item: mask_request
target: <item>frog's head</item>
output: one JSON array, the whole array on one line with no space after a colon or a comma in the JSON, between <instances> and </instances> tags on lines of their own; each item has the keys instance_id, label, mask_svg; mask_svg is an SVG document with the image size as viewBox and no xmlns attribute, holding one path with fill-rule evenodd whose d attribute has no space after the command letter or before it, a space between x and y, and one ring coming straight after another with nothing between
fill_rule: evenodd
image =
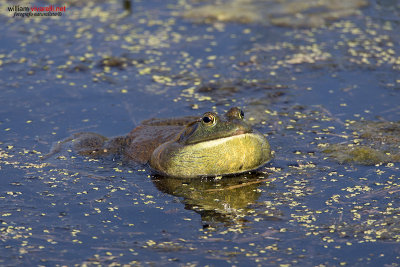
<instances>
[{"instance_id":1,"label":"frog's head","mask_svg":"<svg viewBox=\"0 0 400 267\"><path fill-rule=\"evenodd\" d=\"M181 134L179 138L178 142L184 145L197 144L195 143L205 142L222 138L253 132L252 128L244 122L244 114L242 110L237 107L233 107L222 117L218 116L215 112L207 112L199 119L187 125L185 129Z\"/></svg>"},{"instance_id":2,"label":"frog's head","mask_svg":"<svg viewBox=\"0 0 400 267\"><path fill-rule=\"evenodd\" d=\"M207 112L200 118L188 124L177 139L163 144L154 151L150 160L150 164L153 168L166 175L181 177L193 177L231 174L244 172L255 169L263 165L271 159L271 153L270 146L266 138L260 133L244 122L244 113L239 107L233 107L223 116L219 116L215 113L211 112Z\"/></svg>"}]
</instances>

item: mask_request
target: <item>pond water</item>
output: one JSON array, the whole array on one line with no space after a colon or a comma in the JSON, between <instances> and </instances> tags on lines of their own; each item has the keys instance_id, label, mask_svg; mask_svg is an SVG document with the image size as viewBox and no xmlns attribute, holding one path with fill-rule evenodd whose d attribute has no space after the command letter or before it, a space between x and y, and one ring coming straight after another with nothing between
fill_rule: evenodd
<instances>
[{"instance_id":1,"label":"pond water","mask_svg":"<svg viewBox=\"0 0 400 267\"><path fill-rule=\"evenodd\" d=\"M26 11L9 11L15 2L0 2L0 255L0 266L37 265L52 266L93 265L330 266L400 266L400 42L400 5L398 1L354 0L345 5L340 1L253 0L215 1L180 0L176 1L134 0L128 13L121 1L99 1L84 2L70 1L60 16L20 16ZM124 135L147 118L199 115L207 111L223 112L234 106L242 107L248 122L268 137L275 154L273 160L256 172L230 177L187 180L155 176L148 167L124 162L118 158L91 159L77 155L67 149L44 161L39 158L50 150L53 144L77 132L90 131L109 136ZM64 2L21 2L19 7L62 7Z\"/></svg>"}]
</instances>

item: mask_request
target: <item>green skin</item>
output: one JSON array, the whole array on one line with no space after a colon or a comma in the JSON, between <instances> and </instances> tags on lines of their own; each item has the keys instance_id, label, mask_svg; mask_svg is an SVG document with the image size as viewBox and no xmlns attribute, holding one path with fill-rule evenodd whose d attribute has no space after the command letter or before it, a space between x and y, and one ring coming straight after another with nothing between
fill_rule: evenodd
<instances>
[{"instance_id":1,"label":"green skin","mask_svg":"<svg viewBox=\"0 0 400 267\"><path fill-rule=\"evenodd\" d=\"M83 155L96 156L103 156L109 154L121 154L127 158L143 164L148 164L158 173L162 175L185 178L190 178L233 174L245 172L259 168L271 159L271 150L267 139L260 133L252 128L243 121L243 113L239 108L233 107L223 117L211 112L207 112L201 118L195 117L187 117L172 119L152 119L145 121L126 136L109 139L94 133L78 133L61 143L72 141L74 150ZM59 152L57 146L49 155Z\"/></svg>"}]
</instances>

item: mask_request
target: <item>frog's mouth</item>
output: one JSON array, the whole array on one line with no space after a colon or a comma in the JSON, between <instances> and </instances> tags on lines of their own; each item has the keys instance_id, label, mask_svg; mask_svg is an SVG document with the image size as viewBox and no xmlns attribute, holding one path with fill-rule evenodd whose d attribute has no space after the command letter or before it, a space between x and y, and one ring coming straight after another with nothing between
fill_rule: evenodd
<instances>
[{"instance_id":1,"label":"frog's mouth","mask_svg":"<svg viewBox=\"0 0 400 267\"><path fill-rule=\"evenodd\" d=\"M241 129L239 129L235 131L233 135L239 135L249 133L253 132L252 131L248 131Z\"/></svg>"},{"instance_id":2,"label":"frog's mouth","mask_svg":"<svg viewBox=\"0 0 400 267\"><path fill-rule=\"evenodd\" d=\"M178 141L188 145L205 142L232 137L239 136L239 135L250 134L254 133L253 129L249 127L238 127L235 129L230 130L232 131L227 131L223 134L215 134L215 136L211 135L213 134L208 135L204 135L203 137L196 140L189 140L193 133L194 134L197 129L198 125L195 125L195 127L186 127L180 134L178 138Z\"/></svg>"},{"instance_id":3,"label":"frog's mouth","mask_svg":"<svg viewBox=\"0 0 400 267\"><path fill-rule=\"evenodd\" d=\"M214 138L207 139L192 143L190 144L202 143L202 142L206 143L211 141L222 140L226 140L235 137L235 138L241 135L252 134L253 134L253 132L252 130L244 129L238 129L234 131L226 134L227 135L223 135L217 136Z\"/></svg>"}]
</instances>

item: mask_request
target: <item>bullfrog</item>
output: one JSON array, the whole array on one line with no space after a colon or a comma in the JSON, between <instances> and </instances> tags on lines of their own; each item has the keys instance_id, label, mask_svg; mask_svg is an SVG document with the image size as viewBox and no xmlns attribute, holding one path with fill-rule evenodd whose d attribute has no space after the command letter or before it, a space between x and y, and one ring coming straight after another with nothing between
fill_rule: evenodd
<instances>
[{"instance_id":1,"label":"bullfrog","mask_svg":"<svg viewBox=\"0 0 400 267\"><path fill-rule=\"evenodd\" d=\"M95 133L76 133L67 141L71 141L74 149L78 154L97 157L109 154L119 154L138 163L147 164L157 173L168 176L185 178L189 178L235 174L249 171L259 168L271 159L271 151L269 143L265 136L244 122L244 113L239 107L233 107L222 116L212 112L206 112L200 117L192 116L168 119L150 119L144 121L127 135L110 139Z\"/></svg>"}]
</instances>

